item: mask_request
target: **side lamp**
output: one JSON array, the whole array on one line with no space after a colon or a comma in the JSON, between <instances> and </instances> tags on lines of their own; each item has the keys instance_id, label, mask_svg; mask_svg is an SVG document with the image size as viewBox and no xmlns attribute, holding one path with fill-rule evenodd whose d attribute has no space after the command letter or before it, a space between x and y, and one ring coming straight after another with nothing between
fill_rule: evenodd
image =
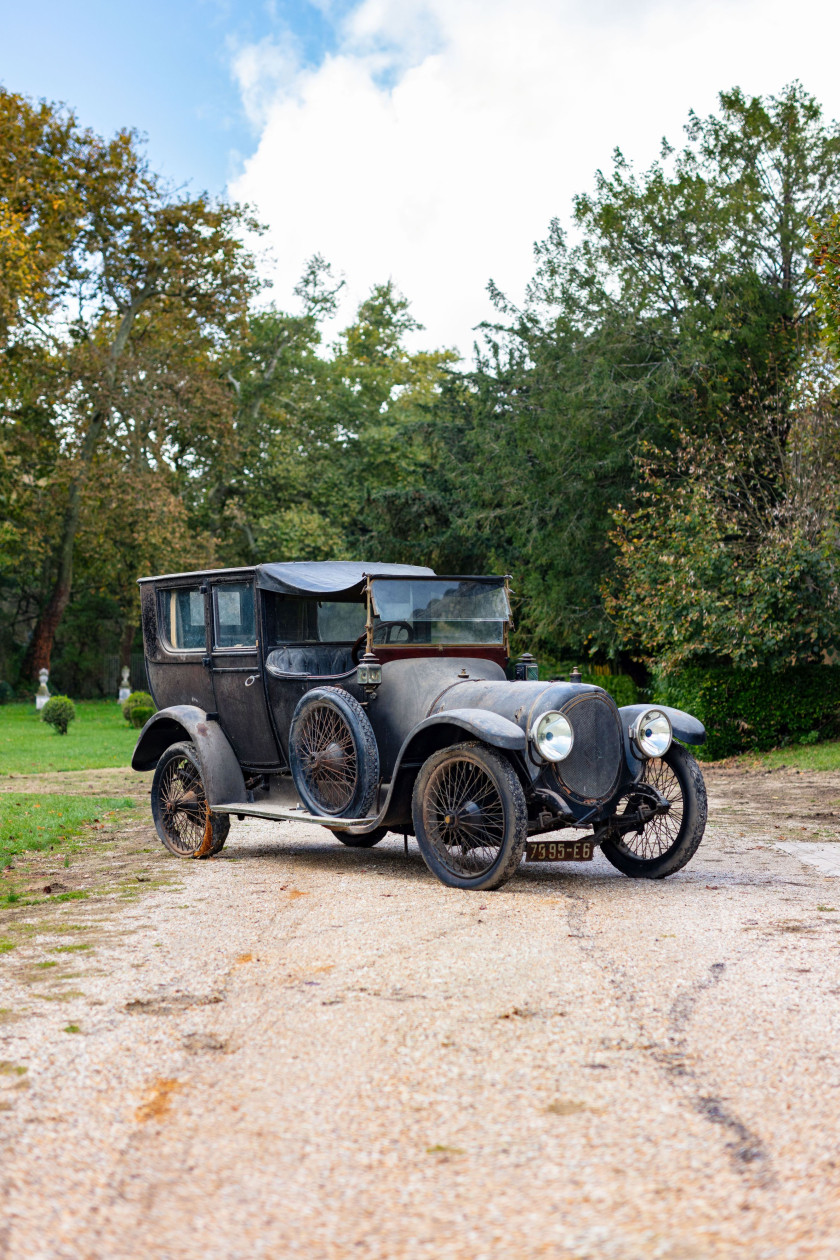
<instances>
[{"instance_id":1,"label":"side lamp","mask_svg":"<svg viewBox=\"0 0 840 1260\"><path fill-rule=\"evenodd\" d=\"M530 652L525 652L520 655L515 664L515 680L520 681L539 681L539 666L537 661Z\"/></svg>"},{"instance_id":2,"label":"side lamp","mask_svg":"<svg viewBox=\"0 0 840 1260\"><path fill-rule=\"evenodd\" d=\"M369 698L375 698L377 690L382 681L382 666L378 658L371 652L366 652L358 661L356 680L359 686L363 687Z\"/></svg>"}]
</instances>

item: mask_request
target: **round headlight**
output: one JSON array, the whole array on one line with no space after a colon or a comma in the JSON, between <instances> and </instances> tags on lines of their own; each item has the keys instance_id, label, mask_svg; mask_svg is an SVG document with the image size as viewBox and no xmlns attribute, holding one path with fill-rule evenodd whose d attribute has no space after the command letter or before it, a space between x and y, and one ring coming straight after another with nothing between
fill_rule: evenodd
<instances>
[{"instance_id":1,"label":"round headlight","mask_svg":"<svg viewBox=\"0 0 840 1260\"><path fill-rule=\"evenodd\" d=\"M641 713L635 720L630 729L631 739L643 756L647 758L663 757L672 743L672 728L668 716L659 709L652 708Z\"/></svg>"},{"instance_id":2,"label":"round headlight","mask_svg":"<svg viewBox=\"0 0 840 1260\"><path fill-rule=\"evenodd\" d=\"M563 761L571 752L574 740L574 734L568 719L559 711L550 711L541 715L533 729L532 736L537 751L542 758L551 762Z\"/></svg>"}]
</instances>

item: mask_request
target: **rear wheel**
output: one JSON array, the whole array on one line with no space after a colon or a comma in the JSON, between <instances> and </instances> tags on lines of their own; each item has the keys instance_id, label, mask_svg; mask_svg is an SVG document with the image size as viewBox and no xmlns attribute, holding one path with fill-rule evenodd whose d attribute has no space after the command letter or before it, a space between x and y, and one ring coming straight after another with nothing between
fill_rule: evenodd
<instances>
[{"instance_id":1,"label":"rear wheel","mask_svg":"<svg viewBox=\"0 0 840 1260\"><path fill-rule=\"evenodd\" d=\"M180 857L202 858L212 856L222 850L229 832L230 824L229 816L212 813L206 798L200 762L194 745L184 742L168 747L158 762L153 779L151 793L151 807L156 829L161 840L169 851Z\"/></svg>"},{"instance_id":2,"label":"rear wheel","mask_svg":"<svg viewBox=\"0 0 840 1260\"><path fill-rule=\"evenodd\" d=\"M371 848L381 841L388 833L388 828L380 827L368 832L359 832L352 829L330 829L333 835L343 844L349 847Z\"/></svg>"},{"instance_id":3,"label":"rear wheel","mask_svg":"<svg viewBox=\"0 0 840 1260\"><path fill-rule=\"evenodd\" d=\"M447 886L484 891L498 888L510 879L520 862L527 834L527 809L523 789L510 761L481 743L465 743L440 750L425 762L415 782L412 809L416 838L427 867Z\"/></svg>"},{"instance_id":4,"label":"rear wheel","mask_svg":"<svg viewBox=\"0 0 840 1260\"><path fill-rule=\"evenodd\" d=\"M631 831L614 840L605 840L602 845L604 856L619 870L631 877L657 879L673 874L684 867L695 853L703 837L707 816L707 802L705 786L698 763L683 746L673 743L663 758L651 759L645 763L642 783L650 786L672 803L668 813L656 816L638 830ZM630 791L620 804L617 816L633 811L646 802L643 795Z\"/></svg>"}]
</instances>

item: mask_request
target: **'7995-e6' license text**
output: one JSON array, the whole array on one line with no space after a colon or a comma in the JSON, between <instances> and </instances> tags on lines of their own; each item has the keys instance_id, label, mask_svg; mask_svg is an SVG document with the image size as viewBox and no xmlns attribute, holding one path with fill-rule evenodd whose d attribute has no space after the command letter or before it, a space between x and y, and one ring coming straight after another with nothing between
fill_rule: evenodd
<instances>
[{"instance_id":1,"label":"'7995-e6' license text","mask_svg":"<svg viewBox=\"0 0 840 1260\"><path fill-rule=\"evenodd\" d=\"M538 840L526 842L526 861L531 862L561 861L591 861L594 855L594 846L591 840L581 841L559 841Z\"/></svg>"}]
</instances>

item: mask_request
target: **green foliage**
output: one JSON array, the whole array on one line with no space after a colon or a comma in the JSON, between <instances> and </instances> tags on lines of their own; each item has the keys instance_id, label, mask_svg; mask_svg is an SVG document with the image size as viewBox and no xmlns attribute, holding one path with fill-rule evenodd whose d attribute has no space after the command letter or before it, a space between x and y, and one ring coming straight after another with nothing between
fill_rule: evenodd
<instances>
[{"instance_id":1,"label":"green foliage","mask_svg":"<svg viewBox=\"0 0 840 1260\"><path fill-rule=\"evenodd\" d=\"M15 695L14 688L6 681L0 680L0 705L8 703L14 699Z\"/></svg>"},{"instance_id":2,"label":"green foliage","mask_svg":"<svg viewBox=\"0 0 840 1260\"><path fill-rule=\"evenodd\" d=\"M40 713L41 720L51 726L61 735L66 735L70 724L76 717L76 710L74 702L67 696L56 695L50 698Z\"/></svg>"},{"instance_id":3,"label":"green foliage","mask_svg":"<svg viewBox=\"0 0 840 1260\"><path fill-rule=\"evenodd\" d=\"M139 723L133 719L132 714L138 708L149 711L149 717L155 710L154 702L150 694L144 691L131 692L122 706L122 712L125 719L132 727L142 726L143 722Z\"/></svg>"},{"instance_id":4,"label":"green foliage","mask_svg":"<svg viewBox=\"0 0 840 1260\"><path fill-rule=\"evenodd\" d=\"M145 724L153 715L156 711L154 705L150 706L136 705L131 711L129 720L132 727L138 729L142 728Z\"/></svg>"},{"instance_id":5,"label":"green foliage","mask_svg":"<svg viewBox=\"0 0 840 1260\"><path fill-rule=\"evenodd\" d=\"M618 707L634 704L639 700L638 688L631 676L626 674L602 674L581 670L581 682L600 687L608 692L614 699ZM555 678L568 679L572 670L576 667L574 663L558 661L549 657L541 656L539 663L540 679L545 681Z\"/></svg>"},{"instance_id":6,"label":"green foliage","mask_svg":"<svg viewBox=\"0 0 840 1260\"><path fill-rule=\"evenodd\" d=\"M802 665L779 673L764 669L688 668L655 678L654 700L691 713L703 722L707 730L707 743L697 750L701 758L714 760L747 750L767 750L780 744L812 742L815 732L832 733L840 706L840 666Z\"/></svg>"},{"instance_id":7,"label":"green foliage","mask_svg":"<svg viewBox=\"0 0 840 1260\"><path fill-rule=\"evenodd\" d=\"M51 771L77 770L128 766L136 740L136 732L125 724L119 704L111 701L77 701L77 720L74 724L71 738L56 740L29 703L14 703L0 707L0 773L5 781L6 776L39 774Z\"/></svg>"}]
</instances>

